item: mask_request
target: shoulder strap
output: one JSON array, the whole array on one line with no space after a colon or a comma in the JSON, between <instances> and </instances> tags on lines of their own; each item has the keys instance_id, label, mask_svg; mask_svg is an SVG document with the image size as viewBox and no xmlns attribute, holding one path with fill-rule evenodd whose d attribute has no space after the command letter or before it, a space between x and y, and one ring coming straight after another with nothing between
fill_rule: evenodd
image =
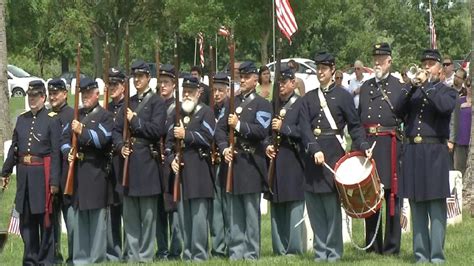
<instances>
[{"instance_id":1,"label":"shoulder strap","mask_svg":"<svg viewBox=\"0 0 474 266\"><path fill-rule=\"evenodd\" d=\"M255 99L257 94L255 93L257 92L252 92L237 108L239 108L239 106L242 110L243 112L243 109Z\"/></svg>"},{"instance_id":2,"label":"shoulder strap","mask_svg":"<svg viewBox=\"0 0 474 266\"><path fill-rule=\"evenodd\" d=\"M153 91L150 90L145 96L134 111L136 114L140 114L138 113L145 107L147 102L149 101L153 94Z\"/></svg>"},{"instance_id":3,"label":"shoulder strap","mask_svg":"<svg viewBox=\"0 0 474 266\"><path fill-rule=\"evenodd\" d=\"M81 121L82 124L86 124L90 122L93 118L96 113L100 110L100 105L97 105L88 115L84 117Z\"/></svg>"},{"instance_id":4,"label":"shoulder strap","mask_svg":"<svg viewBox=\"0 0 474 266\"><path fill-rule=\"evenodd\" d=\"M323 93L322 92L321 88L317 89L321 107L322 107L326 117L330 125L332 130L338 130L337 126L328 106L326 99ZM336 136L343 150L345 151L346 145L346 143L345 136L340 136L342 135L338 134Z\"/></svg>"}]
</instances>

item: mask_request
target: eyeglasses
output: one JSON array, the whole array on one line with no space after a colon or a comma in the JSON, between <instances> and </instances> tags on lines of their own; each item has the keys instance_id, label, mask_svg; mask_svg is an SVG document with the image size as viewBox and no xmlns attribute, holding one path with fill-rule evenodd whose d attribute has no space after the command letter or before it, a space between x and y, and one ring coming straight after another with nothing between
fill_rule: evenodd
<instances>
[{"instance_id":1,"label":"eyeglasses","mask_svg":"<svg viewBox=\"0 0 474 266\"><path fill-rule=\"evenodd\" d=\"M443 66L446 67L452 65L452 63L443 63Z\"/></svg>"}]
</instances>

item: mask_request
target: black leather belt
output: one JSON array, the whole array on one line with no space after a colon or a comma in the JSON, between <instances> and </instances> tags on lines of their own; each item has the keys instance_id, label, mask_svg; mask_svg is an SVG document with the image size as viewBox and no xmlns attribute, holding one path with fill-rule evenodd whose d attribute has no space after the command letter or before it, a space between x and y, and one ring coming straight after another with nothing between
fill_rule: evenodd
<instances>
[{"instance_id":1,"label":"black leather belt","mask_svg":"<svg viewBox=\"0 0 474 266\"><path fill-rule=\"evenodd\" d=\"M132 144L139 144L147 146L148 145L152 144L154 143L149 140L144 138L132 137L130 139Z\"/></svg>"},{"instance_id":2,"label":"black leather belt","mask_svg":"<svg viewBox=\"0 0 474 266\"><path fill-rule=\"evenodd\" d=\"M407 138L407 142L411 144L446 144L447 140L443 138L433 137L426 137L420 136L416 136L414 137L409 137Z\"/></svg>"},{"instance_id":3,"label":"black leather belt","mask_svg":"<svg viewBox=\"0 0 474 266\"><path fill-rule=\"evenodd\" d=\"M390 127L380 126L364 126L367 134L387 133L392 133L392 132L397 130L397 127L395 126Z\"/></svg>"},{"instance_id":4,"label":"black leather belt","mask_svg":"<svg viewBox=\"0 0 474 266\"><path fill-rule=\"evenodd\" d=\"M39 157L34 155L28 154L24 154L26 155L19 156L19 161L21 164L28 165L39 165L44 163L44 161L42 157Z\"/></svg>"},{"instance_id":5,"label":"black leather belt","mask_svg":"<svg viewBox=\"0 0 474 266\"><path fill-rule=\"evenodd\" d=\"M313 132L314 136L330 136L341 135L341 131L337 129L326 129L316 128L312 130L314 131Z\"/></svg>"}]
</instances>

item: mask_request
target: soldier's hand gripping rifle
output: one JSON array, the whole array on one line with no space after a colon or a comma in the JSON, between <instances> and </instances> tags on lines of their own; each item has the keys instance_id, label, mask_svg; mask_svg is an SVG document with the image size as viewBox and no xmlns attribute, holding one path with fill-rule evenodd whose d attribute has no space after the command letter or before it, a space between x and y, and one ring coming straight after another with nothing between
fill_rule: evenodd
<instances>
[{"instance_id":1,"label":"soldier's hand gripping rifle","mask_svg":"<svg viewBox=\"0 0 474 266\"><path fill-rule=\"evenodd\" d=\"M64 195L72 195L73 193L74 180L75 164L77 153L78 140L77 139L77 134L72 131L72 135L71 146L70 154L72 155L72 160L70 160L66 183L64 191ZM74 110L74 120L79 120L78 107L79 103L80 83L80 53L81 45L79 42L77 46L76 67L76 83L75 87Z\"/></svg>"},{"instance_id":2,"label":"soldier's hand gripping rifle","mask_svg":"<svg viewBox=\"0 0 474 266\"><path fill-rule=\"evenodd\" d=\"M234 96L235 68L234 63L235 65L235 45L232 32L230 35L229 44L230 63L231 79L230 93L229 106L229 114L233 114L235 111ZM228 168L226 180L226 192L231 193L233 190L233 165L234 167L233 160L228 163ZM234 156L234 137L235 129L229 126L229 146L232 156Z\"/></svg>"},{"instance_id":3,"label":"soldier's hand gripping rifle","mask_svg":"<svg viewBox=\"0 0 474 266\"><path fill-rule=\"evenodd\" d=\"M279 83L281 72L281 43L283 39L279 38L278 47L276 57L275 71L274 80L272 100L273 106L273 111L276 118L282 120L286 113L284 109L281 109L281 103L279 95L280 87L280 83ZM281 136L279 131L273 129L272 133L273 147L276 155L272 158L270 160L268 172L268 180L269 190L273 195L273 185L275 177L276 158L278 153L280 142L281 144Z\"/></svg>"},{"instance_id":4,"label":"soldier's hand gripping rifle","mask_svg":"<svg viewBox=\"0 0 474 266\"><path fill-rule=\"evenodd\" d=\"M129 53L129 33L128 24L126 25L125 44L125 61L126 61L125 65L127 74L127 78L125 79L124 98L123 110L124 112L123 137L124 148L125 147L129 149L131 148L129 122L127 118L127 111L129 108L129 101L130 95L129 88L130 76ZM130 154L124 158L122 182L123 187L129 187L129 160Z\"/></svg>"},{"instance_id":5,"label":"soldier's hand gripping rifle","mask_svg":"<svg viewBox=\"0 0 474 266\"><path fill-rule=\"evenodd\" d=\"M175 81L175 126L179 126L181 122L180 116L181 112L181 107L179 89L179 63L178 52L177 35L175 35L174 52L174 58L175 78L174 83ZM175 177L173 185L173 201L178 202L181 196L180 186L181 178L182 149L182 140L175 137L175 152L177 160L178 165L178 169L176 173L175 172Z\"/></svg>"},{"instance_id":6,"label":"soldier's hand gripping rifle","mask_svg":"<svg viewBox=\"0 0 474 266\"><path fill-rule=\"evenodd\" d=\"M109 83L109 77L110 59L109 44L108 39L108 35L106 35L106 42L104 54L105 54L104 63L104 68L103 79L105 84L104 89L104 96L103 109L108 110L109 89L108 87Z\"/></svg>"}]
</instances>

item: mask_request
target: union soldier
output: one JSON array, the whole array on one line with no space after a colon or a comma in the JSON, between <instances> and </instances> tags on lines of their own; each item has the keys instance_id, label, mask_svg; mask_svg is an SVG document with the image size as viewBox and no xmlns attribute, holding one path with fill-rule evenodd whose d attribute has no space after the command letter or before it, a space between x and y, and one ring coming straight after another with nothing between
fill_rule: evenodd
<instances>
[{"instance_id":1,"label":"union soldier","mask_svg":"<svg viewBox=\"0 0 474 266\"><path fill-rule=\"evenodd\" d=\"M30 110L22 114L18 118L13 132L12 143L1 173L2 189L6 189L14 166L17 170L17 185L15 201L15 208L20 214L20 232L24 244L23 265L37 265L42 264L49 265L54 263L53 226L50 221L52 210L52 195L58 192L60 173L60 151L59 142L61 129L58 120L54 118L54 114L49 114L44 105L46 98L46 90L43 81L31 81L27 91Z\"/></svg>"},{"instance_id":2,"label":"union soldier","mask_svg":"<svg viewBox=\"0 0 474 266\"><path fill-rule=\"evenodd\" d=\"M177 211L177 205L173 202L172 195L172 187L174 175L171 172L171 168L169 163L162 164L163 172L162 180L163 186L163 196L158 199L157 231L156 234L158 248L154 258L161 259L166 259L171 260L180 259L183 248L183 240L180 229L179 220L179 215ZM159 78L158 82L160 91L158 91L165 102L167 119L166 122L166 129L171 129L174 122L173 117L175 106L175 99L174 95L175 89L175 73L174 66L169 64L163 64L160 68ZM166 138L162 137L160 145L164 147ZM170 242L168 247L168 231L169 229ZM164 153L162 156L164 161ZM181 202L176 203L181 205Z\"/></svg>"},{"instance_id":3,"label":"union soldier","mask_svg":"<svg viewBox=\"0 0 474 266\"><path fill-rule=\"evenodd\" d=\"M69 162L74 159L71 148L71 137L73 133L77 134L77 155L74 172L74 190L72 198L75 220L74 228L73 259L73 264L86 264L103 262L106 258L106 209L108 202L107 194L108 180L107 166L108 162L107 154L110 148L113 125L112 115L99 105L99 91L97 82L85 77L79 81L83 107L79 111L79 120L73 120L70 128L63 129L61 152L68 155Z\"/></svg>"},{"instance_id":4,"label":"union soldier","mask_svg":"<svg viewBox=\"0 0 474 266\"><path fill-rule=\"evenodd\" d=\"M300 132L298 124L299 115L301 104L301 99L296 90L297 83L293 70L286 66L282 66L279 83L279 96L281 103L281 108L279 111L279 115L272 119L272 130L276 132L276 135L267 139L266 155L275 161L275 171L273 175L272 193L267 193L267 197L271 202L271 225L273 253L278 255L297 254L303 254L302 239L302 226L295 228L295 225L303 218L304 210L304 181L303 162L304 154L300 139Z\"/></svg>"},{"instance_id":5,"label":"union soldier","mask_svg":"<svg viewBox=\"0 0 474 266\"><path fill-rule=\"evenodd\" d=\"M73 253L73 233L74 213L70 196L63 193L65 187L69 165L66 156L60 156L60 191L55 196L53 203L54 241L55 259L55 263L63 263L63 257L60 251L61 249L61 216L60 214L62 210L64 220L66 223L68 246L68 256L65 262L69 263L72 261ZM49 99L52 109L51 113L58 119L62 130L63 129L69 126L73 119L74 113L74 109L67 104L67 99L68 91L65 82L60 79L54 79L48 82L48 89Z\"/></svg>"},{"instance_id":6,"label":"union soldier","mask_svg":"<svg viewBox=\"0 0 474 266\"><path fill-rule=\"evenodd\" d=\"M333 262L342 258L343 250L341 204L336 190L333 175L330 171L323 166L324 163L334 168L335 164L345 153L345 141L343 135L343 128L347 125L351 137L355 147L366 152L366 156L370 156L369 145L365 139L365 133L362 127L351 96L345 89L334 84L332 78L335 71L335 58L327 52L321 52L316 55L315 60L318 70L317 74L321 87L309 92L302 98L302 104L299 122L303 144L307 153L305 160L305 198L309 217L314 234L315 261L326 261Z\"/></svg>"},{"instance_id":7,"label":"union soldier","mask_svg":"<svg viewBox=\"0 0 474 266\"><path fill-rule=\"evenodd\" d=\"M215 123L213 114L209 107L198 101L198 96L199 80L191 76L186 76L183 80L183 99L181 107L182 112L181 115L182 120L180 125L174 124L173 131L168 132L167 139L167 150L171 151L175 139L183 140L183 146L180 154L171 154L170 157L175 157L171 165L175 174L179 171L180 177L175 177L181 180L182 193L181 204L177 207L181 217L181 230L184 242L183 259L188 260L200 261L208 259L208 212L211 206L214 184L213 171L211 167L210 149L212 140L214 135Z\"/></svg>"},{"instance_id":8,"label":"union soldier","mask_svg":"<svg viewBox=\"0 0 474 266\"><path fill-rule=\"evenodd\" d=\"M373 152L378 174L384 187L384 195L386 204L385 225L385 233L383 237L382 233L383 223L381 218L377 233L376 231L378 219L381 214L379 209L371 216L365 219L366 239L366 245L368 245L376 235L376 240L373 244L367 251L372 251L381 254L399 254L400 250L401 231L400 218L401 199L397 195L399 161L401 144L399 128L401 120L394 112L394 105L401 93L402 84L400 83L399 79L390 74L390 69L392 61L390 45L385 43L374 44L373 53L375 77L367 81L361 86L360 93L360 98L358 110L361 121L366 131L366 135L369 143L377 142Z\"/></svg>"},{"instance_id":9,"label":"union soldier","mask_svg":"<svg viewBox=\"0 0 474 266\"><path fill-rule=\"evenodd\" d=\"M129 157L128 173L129 185L123 189L123 208L124 226L128 253L127 257L130 262L148 262L153 260L153 252L156 233L157 198L162 192L159 149L155 146L166 131L165 127L166 113L164 101L149 88L150 74L149 65L140 60L133 63L131 68L135 86L138 94L130 98L129 109L122 108L117 118L113 136L115 150L120 151L123 157ZM122 136L124 120L124 111L129 122L129 129L131 134L130 145L125 145ZM118 184L122 184L122 178Z\"/></svg>"},{"instance_id":10,"label":"union soldier","mask_svg":"<svg viewBox=\"0 0 474 266\"><path fill-rule=\"evenodd\" d=\"M233 160L234 170L232 174L233 190L228 196L230 213L230 236L228 246L230 260L247 259L258 259L260 255L260 203L261 193L265 190L266 183L267 169L263 142L269 134L271 119L271 107L269 102L256 94L255 89L258 82L258 71L254 63L248 61L241 63L239 68L240 76L240 95L234 98L236 108L235 113L231 114L226 110L224 117L219 120L216 136L216 142L227 163ZM236 139L234 148L235 154L231 153L227 135L230 129L235 130Z\"/></svg>"},{"instance_id":11,"label":"union soldier","mask_svg":"<svg viewBox=\"0 0 474 266\"><path fill-rule=\"evenodd\" d=\"M216 174L216 191L210 216L210 232L212 244L211 249L211 255L218 257L225 257L228 255L227 248L229 233L229 224L228 201L225 192L225 186L227 170L225 160L221 160L219 151L216 151L217 154L213 154L213 161ZM216 73L213 78L214 86L214 90L215 106L213 106L216 123L224 117L225 112L228 108L228 96L230 81L227 73Z\"/></svg>"},{"instance_id":12,"label":"union soldier","mask_svg":"<svg viewBox=\"0 0 474 266\"><path fill-rule=\"evenodd\" d=\"M122 207L123 193L121 185L119 183L123 173L123 159L120 153L113 149L109 152L110 154L111 166L109 166L110 172L109 174L111 183L112 191L109 191L109 198L110 204L108 210L107 243L107 250L106 255L108 261L122 261L122 254L126 254L126 251L122 252ZM111 100L108 106L108 111L113 114L114 125L120 111L122 108L124 101L125 82L128 82L128 78L126 77L125 73L117 68L112 68L108 69L109 79L108 89L110 93Z\"/></svg>"},{"instance_id":13,"label":"union soldier","mask_svg":"<svg viewBox=\"0 0 474 266\"><path fill-rule=\"evenodd\" d=\"M449 136L449 126L450 116L455 106L457 94L456 90L445 85L439 78L442 69L440 53L436 50L429 49L424 51L421 60L423 69L428 73L421 73L415 77L413 85L408 85L402 89L401 95L395 106L395 110L401 117L405 117L405 132L407 140L402 157L401 177L399 183L399 197L408 198L410 202L411 212L413 216L413 248L415 259L417 263L429 262L434 263L441 263L445 261L444 248L447 214L446 198L450 196L449 177L450 164L447 143Z\"/></svg>"}]
</instances>

